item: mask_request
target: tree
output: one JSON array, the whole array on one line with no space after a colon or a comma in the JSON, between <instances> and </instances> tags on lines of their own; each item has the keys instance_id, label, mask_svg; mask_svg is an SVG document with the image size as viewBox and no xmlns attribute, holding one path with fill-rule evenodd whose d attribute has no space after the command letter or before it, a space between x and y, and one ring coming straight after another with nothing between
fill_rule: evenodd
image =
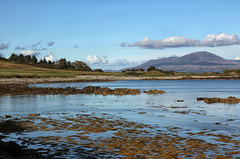
<instances>
[{"instance_id":1,"label":"tree","mask_svg":"<svg viewBox=\"0 0 240 159\"><path fill-rule=\"evenodd\" d=\"M30 62L33 64L37 64L38 61L35 55L34 54L31 58Z\"/></svg>"},{"instance_id":2,"label":"tree","mask_svg":"<svg viewBox=\"0 0 240 159\"><path fill-rule=\"evenodd\" d=\"M153 71L156 70L155 66L150 66L147 70L147 72Z\"/></svg>"},{"instance_id":3,"label":"tree","mask_svg":"<svg viewBox=\"0 0 240 159\"><path fill-rule=\"evenodd\" d=\"M71 62L69 60L66 64L66 68L68 69L72 68Z\"/></svg>"},{"instance_id":4,"label":"tree","mask_svg":"<svg viewBox=\"0 0 240 159\"><path fill-rule=\"evenodd\" d=\"M139 71L143 71L144 73L144 69L142 68L140 68Z\"/></svg>"},{"instance_id":5,"label":"tree","mask_svg":"<svg viewBox=\"0 0 240 159\"><path fill-rule=\"evenodd\" d=\"M14 53L12 53L8 60L11 61L17 61L18 55L17 55Z\"/></svg>"},{"instance_id":6,"label":"tree","mask_svg":"<svg viewBox=\"0 0 240 159\"><path fill-rule=\"evenodd\" d=\"M94 72L103 72L103 70L101 69L96 68L98 69L94 69Z\"/></svg>"},{"instance_id":7,"label":"tree","mask_svg":"<svg viewBox=\"0 0 240 159\"><path fill-rule=\"evenodd\" d=\"M41 65L43 62L43 60L41 58L39 62Z\"/></svg>"},{"instance_id":8,"label":"tree","mask_svg":"<svg viewBox=\"0 0 240 159\"><path fill-rule=\"evenodd\" d=\"M67 67L67 62L65 58L61 58L61 59L57 61L57 64L60 69L66 69Z\"/></svg>"},{"instance_id":9,"label":"tree","mask_svg":"<svg viewBox=\"0 0 240 159\"><path fill-rule=\"evenodd\" d=\"M23 54L20 54L17 59L17 62L21 63L25 63L25 59Z\"/></svg>"},{"instance_id":10,"label":"tree","mask_svg":"<svg viewBox=\"0 0 240 159\"><path fill-rule=\"evenodd\" d=\"M81 61L77 61L76 59L76 61L72 63L72 66L76 69L74 70L83 71L92 71L92 69L85 63Z\"/></svg>"},{"instance_id":11,"label":"tree","mask_svg":"<svg viewBox=\"0 0 240 159\"><path fill-rule=\"evenodd\" d=\"M31 56L29 55L25 56L24 55L25 62L28 63L31 61Z\"/></svg>"},{"instance_id":12,"label":"tree","mask_svg":"<svg viewBox=\"0 0 240 159\"><path fill-rule=\"evenodd\" d=\"M47 63L47 61L44 57L43 62L43 63Z\"/></svg>"}]
</instances>

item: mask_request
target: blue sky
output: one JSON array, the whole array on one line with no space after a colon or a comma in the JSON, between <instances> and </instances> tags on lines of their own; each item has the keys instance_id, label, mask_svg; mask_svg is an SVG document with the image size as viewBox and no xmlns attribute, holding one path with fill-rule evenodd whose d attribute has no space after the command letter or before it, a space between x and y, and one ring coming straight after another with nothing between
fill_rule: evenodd
<instances>
[{"instance_id":1,"label":"blue sky","mask_svg":"<svg viewBox=\"0 0 240 159\"><path fill-rule=\"evenodd\" d=\"M198 51L208 51L228 59L233 59L240 56L240 23L239 19L240 15L240 0L234 0L167 0L169 1L161 0L0 0L0 53L8 58L13 53L36 54L39 58L47 56L50 51L56 60L63 57L71 61L79 60L86 61L92 68L113 69L117 69L137 65L146 60L175 55L179 56Z\"/></svg>"}]
</instances>

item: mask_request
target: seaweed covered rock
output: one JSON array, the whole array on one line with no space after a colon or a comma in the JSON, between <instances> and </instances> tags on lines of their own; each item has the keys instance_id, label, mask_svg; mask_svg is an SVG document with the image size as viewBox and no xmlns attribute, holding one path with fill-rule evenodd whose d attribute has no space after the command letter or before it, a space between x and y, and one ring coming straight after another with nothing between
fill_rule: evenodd
<instances>
[{"instance_id":1,"label":"seaweed covered rock","mask_svg":"<svg viewBox=\"0 0 240 159\"><path fill-rule=\"evenodd\" d=\"M209 104L214 103L221 103L234 104L238 104L240 102L240 98L233 97L229 96L228 98L219 98L215 97L211 98L203 97L199 97L195 100L200 101L204 101L204 102Z\"/></svg>"},{"instance_id":2,"label":"seaweed covered rock","mask_svg":"<svg viewBox=\"0 0 240 159\"><path fill-rule=\"evenodd\" d=\"M24 131L24 129L21 124L21 122L18 122L10 120L5 120L7 121L0 122L0 132L3 133L9 133L16 132L20 132Z\"/></svg>"},{"instance_id":3,"label":"seaweed covered rock","mask_svg":"<svg viewBox=\"0 0 240 159\"><path fill-rule=\"evenodd\" d=\"M148 91L144 91L144 93L151 94L160 94L167 93L165 91L161 90L155 90L157 89L151 90L151 89Z\"/></svg>"},{"instance_id":4,"label":"seaweed covered rock","mask_svg":"<svg viewBox=\"0 0 240 159\"><path fill-rule=\"evenodd\" d=\"M41 155L41 154L37 152L37 150L30 149L26 149L21 146L15 142L11 141L7 142L0 141L0 158L3 159L45 159L47 158Z\"/></svg>"},{"instance_id":5,"label":"seaweed covered rock","mask_svg":"<svg viewBox=\"0 0 240 159\"><path fill-rule=\"evenodd\" d=\"M113 91L115 92L112 94L117 95L137 95L141 93L142 92L138 89L134 89L124 88L115 88Z\"/></svg>"},{"instance_id":6,"label":"seaweed covered rock","mask_svg":"<svg viewBox=\"0 0 240 159\"><path fill-rule=\"evenodd\" d=\"M114 90L107 87L104 87L102 88L98 86L89 86L82 89L82 91L83 94L89 94L102 95L106 96L104 95L136 95L141 93L142 92L138 89L121 88L115 88Z\"/></svg>"},{"instance_id":7,"label":"seaweed covered rock","mask_svg":"<svg viewBox=\"0 0 240 159\"><path fill-rule=\"evenodd\" d=\"M104 95L137 95L141 93L142 93L139 89L119 88L111 89L107 87L92 86L88 86L82 89L78 89L74 87L59 88L45 87L30 87L26 84L9 84L3 85L5 84L0 85L0 96L3 95L51 95L55 95L62 94L67 95L74 94L72 95L79 94L87 94ZM144 91L144 93L151 94L159 94L166 93L165 91L159 90L151 90L147 91Z\"/></svg>"}]
</instances>

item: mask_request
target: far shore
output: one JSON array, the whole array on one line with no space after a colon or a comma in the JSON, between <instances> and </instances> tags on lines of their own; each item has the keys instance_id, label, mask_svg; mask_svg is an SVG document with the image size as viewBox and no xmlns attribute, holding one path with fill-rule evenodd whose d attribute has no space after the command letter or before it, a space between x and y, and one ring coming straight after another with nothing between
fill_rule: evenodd
<instances>
[{"instance_id":1,"label":"far shore","mask_svg":"<svg viewBox=\"0 0 240 159\"><path fill-rule=\"evenodd\" d=\"M73 78L0 78L0 84L28 84L47 83L68 83L87 82L102 82L119 81L138 80L229 80L240 79L240 76L179 76L159 77L148 77L120 76L102 76L88 75L84 75L82 76L77 76Z\"/></svg>"}]
</instances>

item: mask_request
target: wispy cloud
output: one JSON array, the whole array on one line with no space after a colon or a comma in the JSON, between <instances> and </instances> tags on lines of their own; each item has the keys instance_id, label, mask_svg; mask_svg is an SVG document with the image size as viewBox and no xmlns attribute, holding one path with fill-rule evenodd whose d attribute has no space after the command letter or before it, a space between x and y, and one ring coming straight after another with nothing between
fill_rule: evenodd
<instances>
[{"instance_id":1,"label":"wispy cloud","mask_svg":"<svg viewBox=\"0 0 240 159\"><path fill-rule=\"evenodd\" d=\"M31 45L30 46L31 49L35 51L44 51L49 49L46 48L37 48L37 46L41 44L41 41L38 42L38 43Z\"/></svg>"},{"instance_id":2,"label":"wispy cloud","mask_svg":"<svg viewBox=\"0 0 240 159\"><path fill-rule=\"evenodd\" d=\"M40 40L39 42L35 44L29 45L29 47L34 48L36 48L41 42Z\"/></svg>"},{"instance_id":3,"label":"wispy cloud","mask_svg":"<svg viewBox=\"0 0 240 159\"><path fill-rule=\"evenodd\" d=\"M9 43L5 44L0 44L0 50L4 50L9 48Z\"/></svg>"},{"instance_id":4,"label":"wispy cloud","mask_svg":"<svg viewBox=\"0 0 240 159\"><path fill-rule=\"evenodd\" d=\"M47 42L47 46L53 46L55 42L51 41L49 42Z\"/></svg>"},{"instance_id":5,"label":"wispy cloud","mask_svg":"<svg viewBox=\"0 0 240 159\"><path fill-rule=\"evenodd\" d=\"M36 51L40 51L49 50L47 48L31 48Z\"/></svg>"},{"instance_id":6,"label":"wispy cloud","mask_svg":"<svg viewBox=\"0 0 240 159\"><path fill-rule=\"evenodd\" d=\"M22 47L18 46L14 48L16 49L14 50L22 50L26 49L26 47Z\"/></svg>"},{"instance_id":7,"label":"wispy cloud","mask_svg":"<svg viewBox=\"0 0 240 159\"><path fill-rule=\"evenodd\" d=\"M126 42L121 43L120 46L125 47L136 47L150 49L161 49L170 48L189 47L216 47L234 45L238 45L240 44L240 40L238 36L235 34L231 34L222 33L218 34L210 34L205 37L204 40L188 39L190 38L183 37L179 37L177 36L173 37L169 37L165 39L161 40L152 40L148 37L146 37L142 40L135 42L131 44Z\"/></svg>"},{"instance_id":8,"label":"wispy cloud","mask_svg":"<svg viewBox=\"0 0 240 159\"><path fill-rule=\"evenodd\" d=\"M4 57L4 55L1 51L0 53L0 57Z\"/></svg>"},{"instance_id":9,"label":"wispy cloud","mask_svg":"<svg viewBox=\"0 0 240 159\"><path fill-rule=\"evenodd\" d=\"M73 48L78 48L78 45L74 45Z\"/></svg>"},{"instance_id":10,"label":"wispy cloud","mask_svg":"<svg viewBox=\"0 0 240 159\"><path fill-rule=\"evenodd\" d=\"M41 48L37 47L41 44L41 41L39 41L39 42L35 44L29 45L23 47L19 46L15 47L15 50L26 50L27 49L37 51L44 51L49 49L43 47Z\"/></svg>"}]
</instances>

